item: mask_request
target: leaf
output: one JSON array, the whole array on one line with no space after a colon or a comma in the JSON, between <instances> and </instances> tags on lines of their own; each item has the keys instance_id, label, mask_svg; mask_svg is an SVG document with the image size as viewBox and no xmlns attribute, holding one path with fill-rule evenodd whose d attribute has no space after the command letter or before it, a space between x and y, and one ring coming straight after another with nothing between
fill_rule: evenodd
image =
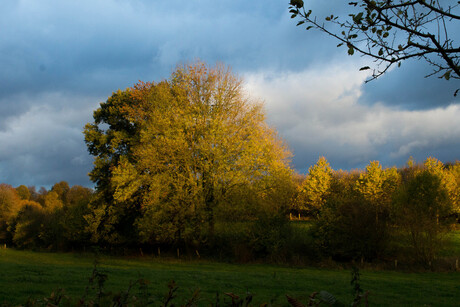
<instances>
[{"instance_id":1,"label":"leaf","mask_svg":"<svg viewBox=\"0 0 460 307\"><path fill-rule=\"evenodd\" d=\"M314 27L312 26L309 26L305 29L307 30L309 30Z\"/></svg>"},{"instance_id":2,"label":"leaf","mask_svg":"<svg viewBox=\"0 0 460 307\"><path fill-rule=\"evenodd\" d=\"M348 49L348 54L351 55L355 54L354 53L354 49L355 48L351 47Z\"/></svg>"},{"instance_id":3,"label":"leaf","mask_svg":"<svg viewBox=\"0 0 460 307\"><path fill-rule=\"evenodd\" d=\"M297 26L301 25L306 22L303 20L301 22L300 20L297 24Z\"/></svg>"},{"instance_id":4,"label":"leaf","mask_svg":"<svg viewBox=\"0 0 460 307\"><path fill-rule=\"evenodd\" d=\"M343 43L340 43L336 46L339 47L343 45Z\"/></svg>"},{"instance_id":5,"label":"leaf","mask_svg":"<svg viewBox=\"0 0 460 307\"><path fill-rule=\"evenodd\" d=\"M379 52L378 53L379 56L382 56L384 52L383 49L384 48L380 48Z\"/></svg>"},{"instance_id":6,"label":"leaf","mask_svg":"<svg viewBox=\"0 0 460 307\"><path fill-rule=\"evenodd\" d=\"M447 80L451 79L450 78L451 72L450 70L446 72L442 77L443 77Z\"/></svg>"},{"instance_id":7,"label":"leaf","mask_svg":"<svg viewBox=\"0 0 460 307\"><path fill-rule=\"evenodd\" d=\"M365 66L363 67L362 67L358 70L362 71L370 69L370 67L369 66Z\"/></svg>"}]
</instances>

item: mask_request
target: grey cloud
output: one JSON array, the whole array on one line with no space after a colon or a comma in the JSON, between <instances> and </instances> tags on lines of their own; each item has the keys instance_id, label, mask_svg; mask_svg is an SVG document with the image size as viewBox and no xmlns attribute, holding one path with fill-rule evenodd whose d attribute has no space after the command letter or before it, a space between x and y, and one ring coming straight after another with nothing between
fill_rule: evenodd
<instances>
[{"instance_id":1,"label":"grey cloud","mask_svg":"<svg viewBox=\"0 0 460 307\"><path fill-rule=\"evenodd\" d=\"M400 68L396 68L380 78L369 83L363 88L364 92L360 100L361 103L381 103L391 106L398 106L409 110L426 109L449 106L451 103L460 103L460 96L454 97L455 90L460 88L460 83L456 80L452 79L448 81L440 79L435 76L424 78L428 75L433 72L433 68L427 64L419 61L406 61Z\"/></svg>"},{"instance_id":2,"label":"grey cloud","mask_svg":"<svg viewBox=\"0 0 460 307\"><path fill-rule=\"evenodd\" d=\"M0 133L0 176L2 182L7 182L15 186L22 184L44 186L48 187L61 180L65 180L72 184L91 185L87 175L91 168L92 160L88 154L84 145L82 132L84 124L91 119L91 110L98 106L88 97L74 97L70 99L59 94L50 94L39 97L39 101L32 102L33 105L28 111L17 116L12 116L5 120L4 128Z\"/></svg>"},{"instance_id":3,"label":"grey cloud","mask_svg":"<svg viewBox=\"0 0 460 307\"><path fill-rule=\"evenodd\" d=\"M447 107L439 107L435 109L413 111L377 104L363 104L358 102L364 89L363 81L367 76L348 68L354 63L345 64L331 63L326 67L266 79L262 73L247 76L247 89L265 99L269 122L279 129L281 136L285 138L293 151L295 156L293 160L294 167L299 170L304 170L324 154L333 167L347 169L363 167L373 160L378 160L387 166L402 166L411 155L420 162L431 155L444 161L455 161L460 153L460 127L458 127L458 118L460 114L460 105L453 104Z\"/></svg>"}]
</instances>

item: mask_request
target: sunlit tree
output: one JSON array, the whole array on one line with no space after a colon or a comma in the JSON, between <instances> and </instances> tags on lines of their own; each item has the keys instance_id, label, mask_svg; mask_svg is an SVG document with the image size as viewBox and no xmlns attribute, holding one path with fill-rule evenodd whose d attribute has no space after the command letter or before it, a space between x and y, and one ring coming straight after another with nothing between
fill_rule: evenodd
<instances>
[{"instance_id":1,"label":"sunlit tree","mask_svg":"<svg viewBox=\"0 0 460 307\"><path fill-rule=\"evenodd\" d=\"M412 255L426 264L433 260L443 245L446 233L448 232L451 221L446 218L452 213L452 204L450 200L448 192L442 182L440 176L427 169L417 173L400 187L395 198L395 209L396 223L406 235L407 243L413 252Z\"/></svg>"},{"instance_id":2,"label":"sunlit tree","mask_svg":"<svg viewBox=\"0 0 460 307\"><path fill-rule=\"evenodd\" d=\"M267 126L261 103L251 100L243 90L241 80L223 65L211 66L198 62L178 67L169 80L156 83L140 83L124 92L118 92L95 112L95 123L87 125L85 133L90 152L96 155L95 168L90 176L98 183L97 191L107 187L108 197L100 209L96 209L89 221L93 230L110 228L107 224L131 218L131 225L136 224L143 241L165 241L198 240L201 235L213 236L216 208L223 205L236 190L250 187L257 196L270 202L282 187L281 180L291 180L291 172L287 160L290 154L274 130ZM104 112L116 113L115 118L98 116ZM114 96L123 98L114 105ZM102 124L109 124L102 130Z\"/></svg>"},{"instance_id":3,"label":"sunlit tree","mask_svg":"<svg viewBox=\"0 0 460 307\"><path fill-rule=\"evenodd\" d=\"M378 224L380 214L384 213L388 213L391 203L393 194L399 185L401 180L400 175L395 168L383 169L378 161L371 161L369 165L366 168L366 172L361 174L356 183L356 188L376 209L376 214L375 219Z\"/></svg>"},{"instance_id":4,"label":"sunlit tree","mask_svg":"<svg viewBox=\"0 0 460 307\"><path fill-rule=\"evenodd\" d=\"M9 222L20 209L21 205L21 200L17 194L16 190L12 186L5 184L0 184L0 242L8 241L9 237L7 230Z\"/></svg>"},{"instance_id":5,"label":"sunlit tree","mask_svg":"<svg viewBox=\"0 0 460 307\"><path fill-rule=\"evenodd\" d=\"M429 172L439 177L441 181L441 185L445 188L448 194L454 209L454 211L459 212L459 191L460 187L456 178L456 173L459 166L454 166L449 169L448 167L445 167L443 163L434 157L430 157L425 160L424 164L424 168Z\"/></svg>"},{"instance_id":6,"label":"sunlit tree","mask_svg":"<svg viewBox=\"0 0 460 307\"><path fill-rule=\"evenodd\" d=\"M17 195L23 200L29 200L31 196L31 194L28 188L24 185L21 185L16 188Z\"/></svg>"},{"instance_id":7,"label":"sunlit tree","mask_svg":"<svg viewBox=\"0 0 460 307\"><path fill-rule=\"evenodd\" d=\"M325 157L320 157L315 165L309 168L309 173L299 187L296 201L299 209L308 211L313 214L319 211L324 203L331 183L333 171L330 166Z\"/></svg>"}]
</instances>

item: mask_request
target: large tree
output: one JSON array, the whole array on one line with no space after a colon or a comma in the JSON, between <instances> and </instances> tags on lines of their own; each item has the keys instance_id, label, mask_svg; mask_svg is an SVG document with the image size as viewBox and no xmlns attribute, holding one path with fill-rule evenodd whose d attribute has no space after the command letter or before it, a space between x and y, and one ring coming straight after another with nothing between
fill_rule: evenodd
<instances>
[{"instance_id":1,"label":"large tree","mask_svg":"<svg viewBox=\"0 0 460 307\"><path fill-rule=\"evenodd\" d=\"M157 83L140 83L126 91L113 94L124 99L112 97L95 112L95 122L87 125L85 132L87 144L91 153L96 156L95 165L91 177L97 184L97 191L105 199L90 221L94 231L101 230L114 231L111 225L120 224L121 220L127 221L126 216L131 215L130 223L136 225L141 240L169 242L196 241L213 235L216 211L233 204L235 195L249 194L259 199L264 198L269 202L285 188L283 182L290 180L291 172L287 160L290 154L275 132L266 123L261 103L251 100L244 91L241 80L222 64L212 67L200 62L179 67L174 71L170 79ZM100 116L104 112L110 115L104 118Z\"/></svg>"},{"instance_id":2,"label":"large tree","mask_svg":"<svg viewBox=\"0 0 460 307\"><path fill-rule=\"evenodd\" d=\"M301 0L290 0L290 6L291 18L300 17L298 25L307 24L306 29L317 29L339 40L339 46L346 46L350 56L356 52L374 59L377 65L374 69L371 80L376 78L383 74L394 64L400 65L402 61L412 58L423 59L434 67L434 74L449 80L451 78L460 79L460 47L458 41L455 41L460 23L460 9L458 1L448 0L367 0L347 1L350 9L344 12L341 6L337 7L338 1L330 1L331 8L325 16L318 16L313 13L311 1L307 5ZM365 65L362 70L371 68Z\"/></svg>"}]
</instances>

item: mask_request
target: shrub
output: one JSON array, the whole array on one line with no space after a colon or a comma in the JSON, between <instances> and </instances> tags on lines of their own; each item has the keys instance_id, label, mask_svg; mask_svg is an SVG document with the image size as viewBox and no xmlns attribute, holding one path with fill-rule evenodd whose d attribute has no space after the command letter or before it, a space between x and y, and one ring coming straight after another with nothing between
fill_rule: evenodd
<instances>
[{"instance_id":1,"label":"shrub","mask_svg":"<svg viewBox=\"0 0 460 307\"><path fill-rule=\"evenodd\" d=\"M452 205L447 191L443 185L439 176L426 170L416 174L402 185L395 198L394 205L394 212L396 221L402 234L403 239L408 247L409 254L416 260L425 264L431 262L436 256L444 245L446 235L452 222L449 218L452 212Z\"/></svg>"}]
</instances>

